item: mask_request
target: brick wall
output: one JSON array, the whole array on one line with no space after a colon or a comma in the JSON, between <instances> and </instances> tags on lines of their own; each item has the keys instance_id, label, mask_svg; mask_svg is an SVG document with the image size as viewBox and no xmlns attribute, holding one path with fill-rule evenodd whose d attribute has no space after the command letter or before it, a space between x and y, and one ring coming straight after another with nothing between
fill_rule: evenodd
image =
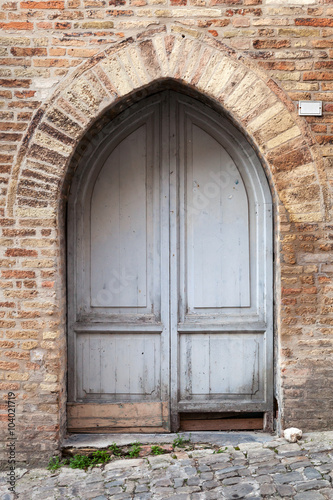
<instances>
[{"instance_id":1,"label":"brick wall","mask_svg":"<svg viewBox=\"0 0 333 500\"><path fill-rule=\"evenodd\" d=\"M188 57L196 42L203 68L212 67L217 49L232 59L237 76L225 95L211 94L226 109L248 136L263 159L275 199L276 221L276 388L281 426L300 426L307 430L331 428L333 424L331 388L333 383L332 353L333 299L333 230L331 194L333 155L333 8L330 1L296 0L228 0L147 0L61 0L45 2L3 2L0 14L0 184L1 267L0 286L0 386L4 399L1 409L4 433L6 437L6 394L14 390L18 399L19 460L41 461L51 455L65 431L65 406L66 352L63 224L61 190L72 155L78 142L101 113L132 89L129 78L117 77L112 54L135 46L131 62L148 75L146 83L167 75L184 80L181 70L171 75L152 68L159 45L150 43L153 37L163 36L167 57L175 55L174 40L184 40L184 52L174 58ZM232 102L232 90L244 80L247 74L250 78L243 102L250 106L253 88L261 81L273 93L258 101L257 110L243 114ZM299 99L323 100L323 117L298 118L296 105ZM200 76L187 82L201 92L210 94ZM284 104L280 114L271 110L280 103ZM119 74L127 67L124 59ZM83 72L85 85L79 85ZM119 79L117 89L112 78Z\"/></svg>"}]
</instances>

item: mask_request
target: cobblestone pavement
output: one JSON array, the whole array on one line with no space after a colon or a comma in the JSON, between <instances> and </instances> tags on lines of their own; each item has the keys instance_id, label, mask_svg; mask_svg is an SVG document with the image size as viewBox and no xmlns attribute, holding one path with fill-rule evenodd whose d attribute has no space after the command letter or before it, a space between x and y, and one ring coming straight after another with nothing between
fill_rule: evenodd
<instances>
[{"instance_id":1,"label":"cobblestone pavement","mask_svg":"<svg viewBox=\"0 0 333 500\"><path fill-rule=\"evenodd\" d=\"M20 478L17 482L15 496L8 492L5 473L0 474L0 495L3 500L10 500L16 498L27 500L73 499L105 500L110 498L117 500L175 499L180 500L222 499L232 500L242 498L258 499L263 498L275 499L290 498L297 500L318 500L333 499L333 432L309 433L298 443L291 444L280 438L264 443L252 442L222 448L220 453L208 445L197 446L194 450L180 451L158 456L149 456L145 458L117 460L86 471L63 467L57 471L51 472L44 469L22 470L18 471Z\"/></svg>"}]
</instances>

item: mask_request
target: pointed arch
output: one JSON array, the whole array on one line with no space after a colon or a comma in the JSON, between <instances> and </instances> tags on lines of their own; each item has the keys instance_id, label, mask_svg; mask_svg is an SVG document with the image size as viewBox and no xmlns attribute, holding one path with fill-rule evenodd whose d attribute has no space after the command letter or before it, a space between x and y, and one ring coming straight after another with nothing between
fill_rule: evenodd
<instances>
[{"instance_id":1,"label":"pointed arch","mask_svg":"<svg viewBox=\"0 0 333 500\"><path fill-rule=\"evenodd\" d=\"M266 164L266 172L291 221L297 222L320 221L325 218L325 181L319 153L303 120L298 117L291 102L268 76L254 68L253 64L223 44L208 37L197 39L186 35L148 32L120 43L92 58L64 81L45 106L38 111L24 141L13 174L9 191L8 204L9 215L15 213L21 217L54 217L57 209L56 204L69 162L79 141L101 115L121 101L124 105L140 92L166 79L175 81L211 100L225 113L229 115L250 140ZM40 178L42 170L45 174L43 179L52 185L51 194L41 206L32 206L28 199L35 198L34 187L29 186L29 180Z\"/></svg>"}]
</instances>

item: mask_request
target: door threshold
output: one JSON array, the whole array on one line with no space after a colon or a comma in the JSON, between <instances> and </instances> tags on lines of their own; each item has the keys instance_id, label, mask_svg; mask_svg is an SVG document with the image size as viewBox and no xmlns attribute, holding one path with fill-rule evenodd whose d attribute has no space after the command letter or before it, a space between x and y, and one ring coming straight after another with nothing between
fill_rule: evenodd
<instances>
[{"instance_id":1,"label":"door threshold","mask_svg":"<svg viewBox=\"0 0 333 500\"><path fill-rule=\"evenodd\" d=\"M128 433L110 433L106 434L71 434L63 441L62 448L97 448L101 449L106 448L115 443L119 446L125 446L137 441L143 444L152 444L173 443L174 439L177 438L177 433L160 433L156 434ZM263 431L237 432L233 431L229 432L196 431L194 432L183 432L180 434L193 443L205 443L217 446L236 446L241 443L257 442L262 443L268 442L276 439L276 434L271 434Z\"/></svg>"},{"instance_id":2,"label":"door threshold","mask_svg":"<svg viewBox=\"0 0 333 500\"><path fill-rule=\"evenodd\" d=\"M215 413L197 413L180 413L180 431L245 431L264 430L264 412L254 413L229 412L225 413L221 412Z\"/></svg>"}]
</instances>

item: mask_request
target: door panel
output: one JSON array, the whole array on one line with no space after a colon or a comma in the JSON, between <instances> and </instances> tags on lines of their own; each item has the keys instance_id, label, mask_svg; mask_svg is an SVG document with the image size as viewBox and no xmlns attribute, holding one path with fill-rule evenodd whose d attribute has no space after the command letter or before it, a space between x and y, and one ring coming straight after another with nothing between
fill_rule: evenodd
<instances>
[{"instance_id":1,"label":"door panel","mask_svg":"<svg viewBox=\"0 0 333 500\"><path fill-rule=\"evenodd\" d=\"M98 149L84 161L80 174L74 180L73 192L69 207L69 272L69 289L75 299L69 304L69 429L85 432L95 428L97 432L116 431L125 427L132 430L155 432L169 429L168 407L169 389L169 310L167 298L169 294L167 274L168 264L168 209L168 183L162 180L165 175L162 168L162 109L165 101L159 96L150 100L145 108L123 113L121 118L113 122L110 130L100 132Z\"/></svg>"},{"instance_id":2,"label":"door panel","mask_svg":"<svg viewBox=\"0 0 333 500\"><path fill-rule=\"evenodd\" d=\"M161 151L160 138L161 121L160 114L160 102L155 102L141 113L117 127L110 140L106 135L96 156L87 160L85 167L87 179L78 196L74 209L77 220L78 272L74 279L76 283L77 306L74 312L79 321L104 318L118 323L143 321L160 322L161 318L161 236L161 213L160 158Z\"/></svg>"},{"instance_id":3,"label":"door panel","mask_svg":"<svg viewBox=\"0 0 333 500\"><path fill-rule=\"evenodd\" d=\"M251 335L238 333L229 333L225 332L210 334L181 334L180 339L180 400L188 400L201 401L221 399L244 400L245 397L255 399L259 401L263 398L264 363L263 354L263 337L260 333Z\"/></svg>"},{"instance_id":4,"label":"door panel","mask_svg":"<svg viewBox=\"0 0 333 500\"><path fill-rule=\"evenodd\" d=\"M69 205L68 233L69 245L69 304L68 319L69 341L69 429L84 432L128 431L151 432L179 429L179 413L207 412L272 411L272 244L271 197L262 168L251 147L229 121L198 101L175 92L166 91L149 98L125 111L98 135L98 148L84 158L74 180Z\"/></svg>"},{"instance_id":5,"label":"door panel","mask_svg":"<svg viewBox=\"0 0 333 500\"><path fill-rule=\"evenodd\" d=\"M243 180L232 159L224 148L210 135L194 124L187 123L188 136L186 144L187 168L187 190L185 194L187 207L187 271L188 313L207 308L244 307L250 305L250 266L248 202Z\"/></svg>"},{"instance_id":6,"label":"door panel","mask_svg":"<svg viewBox=\"0 0 333 500\"><path fill-rule=\"evenodd\" d=\"M110 308L135 307L147 307L147 247L151 236L147 230L147 207L150 212L153 207L151 196L151 178L147 179L147 138L146 125L142 125L122 141L114 150L106 161L95 182L91 200L91 250L90 254L91 286L91 305L95 307L102 306Z\"/></svg>"},{"instance_id":7,"label":"door panel","mask_svg":"<svg viewBox=\"0 0 333 500\"><path fill-rule=\"evenodd\" d=\"M145 334L113 333L99 334L94 332L77 335L77 352L78 390L77 394L79 399L85 398L103 400L124 401L159 400L161 395L160 350L160 334L143 335Z\"/></svg>"},{"instance_id":8,"label":"door panel","mask_svg":"<svg viewBox=\"0 0 333 500\"><path fill-rule=\"evenodd\" d=\"M180 412L268 411L272 404L272 289L271 204L266 180L251 150L237 130L212 111L184 96L175 96L176 119L179 136L178 181L179 225L176 238L178 243L178 289L177 314L173 315L172 329L174 362L177 366L177 376L173 376L173 392L178 395L172 402L173 426L178 427Z\"/></svg>"}]
</instances>

